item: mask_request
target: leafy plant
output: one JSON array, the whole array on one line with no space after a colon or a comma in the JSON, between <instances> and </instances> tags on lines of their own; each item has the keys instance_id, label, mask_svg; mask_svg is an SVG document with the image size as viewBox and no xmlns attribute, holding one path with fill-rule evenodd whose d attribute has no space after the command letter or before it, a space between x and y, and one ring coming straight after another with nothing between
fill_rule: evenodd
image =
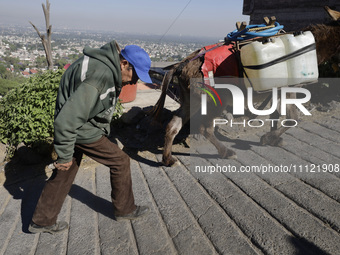
<instances>
[{"instance_id":1,"label":"leafy plant","mask_svg":"<svg viewBox=\"0 0 340 255\"><path fill-rule=\"evenodd\" d=\"M2 96L6 95L6 93L12 89L13 89L18 86L19 86L18 82L17 82L13 80L4 79L0 78L0 96Z\"/></svg>"},{"instance_id":2,"label":"leafy plant","mask_svg":"<svg viewBox=\"0 0 340 255\"><path fill-rule=\"evenodd\" d=\"M34 148L39 152L46 152L46 146L53 144L53 134L54 130L53 126L55 105L56 98L60 80L64 72L63 68L56 71L47 71L40 75L35 75L18 87L8 92L0 101L0 142L8 145L7 157L12 157L18 144L23 143ZM119 99L116 105L116 110L112 120L113 122L118 121L123 113L124 109Z\"/></svg>"},{"instance_id":3,"label":"leafy plant","mask_svg":"<svg viewBox=\"0 0 340 255\"><path fill-rule=\"evenodd\" d=\"M115 107L115 113L114 113L112 118L112 122L114 122L120 119L120 118L124 112L124 107L121 102L123 100L119 99L118 100Z\"/></svg>"},{"instance_id":4,"label":"leafy plant","mask_svg":"<svg viewBox=\"0 0 340 255\"><path fill-rule=\"evenodd\" d=\"M40 144L45 141L51 143L51 137L53 137L53 121L55 102L60 80L64 70L55 71L47 71L42 74L31 77L27 81L17 88L10 91L0 100L0 142L8 145L7 156L12 157L16 147L22 142L28 145Z\"/></svg>"}]
</instances>

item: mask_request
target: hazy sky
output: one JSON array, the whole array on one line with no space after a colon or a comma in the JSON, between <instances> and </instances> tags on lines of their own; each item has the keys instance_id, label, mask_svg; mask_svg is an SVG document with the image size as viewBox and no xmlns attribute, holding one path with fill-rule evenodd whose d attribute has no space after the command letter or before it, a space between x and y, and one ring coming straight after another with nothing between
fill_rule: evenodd
<instances>
[{"instance_id":1,"label":"hazy sky","mask_svg":"<svg viewBox=\"0 0 340 255\"><path fill-rule=\"evenodd\" d=\"M235 25L236 21L249 21L249 17L242 15L243 0L215 0L211 1L207 0L185 0L146 0L142 1L132 0L125 1L105 0L50 0L51 6L51 23L54 29L70 27L70 28L103 30L115 32L123 32L149 34L164 35L180 13L184 11L166 34L173 35L207 36L223 39L225 35L235 29ZM0 24L18 24L29 25L28 21L31 21L39 27L44 27L44 17L41 4L47 0L0 0Z\"/></svg>"}]
</instances>

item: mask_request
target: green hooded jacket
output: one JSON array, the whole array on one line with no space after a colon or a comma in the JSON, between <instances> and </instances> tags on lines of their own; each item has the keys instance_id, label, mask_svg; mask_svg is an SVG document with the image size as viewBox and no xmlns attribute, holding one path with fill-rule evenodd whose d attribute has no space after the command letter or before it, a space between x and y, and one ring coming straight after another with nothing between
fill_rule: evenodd
<instances>
[{"instance_id":1,"label":"green hooded jacket","mask_svg":"<svg viewBox=\"0 0 340 255\"><path fill-rule=\"evenodd\" d=\"M114 40L99 49L94 49L87 47L84 48L84 56L75 61L65 72L61 80L57 98L54 120L54 145L58 158L58 163L66 163L71 161L74 151L74 146L76 143L83 144L93 143L103 136L107 136L110 132L110 124L115 108L116 103L122 87L119 53L119 48Z\"/></svg>"}]
</instances>

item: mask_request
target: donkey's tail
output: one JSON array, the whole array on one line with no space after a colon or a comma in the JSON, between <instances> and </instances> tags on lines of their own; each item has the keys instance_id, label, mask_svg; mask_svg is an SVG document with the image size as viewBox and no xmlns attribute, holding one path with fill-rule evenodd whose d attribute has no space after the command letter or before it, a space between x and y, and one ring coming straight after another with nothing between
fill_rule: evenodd
<instances>
[{"instance_id":1,"label":"donkey's tail","mask_svg":"<svg viewBox=\"0 0 340 255\"><path fill-rule=\"evenodd\" d=\"M151 112L151 116L157 121L158 121L159 123L162 112L162 111L164 107L166 96L169 85L172 79L173 75L175 71L175 68L172 68L171 70L166 73L163 79L162 84L162 92L160 97L157 102L153 108Z\"/></svg>"}]
</instances>

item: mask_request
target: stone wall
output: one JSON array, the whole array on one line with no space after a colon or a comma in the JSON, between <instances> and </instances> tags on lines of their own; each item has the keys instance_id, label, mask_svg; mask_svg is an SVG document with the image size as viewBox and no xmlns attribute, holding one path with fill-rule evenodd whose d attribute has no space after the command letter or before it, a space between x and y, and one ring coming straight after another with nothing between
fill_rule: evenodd
<instances>
[{"instance_id":1,"label":"stone wall","mask_svg":"<svg viewBox=\"0 0 340 255\"><path fill-rule=\"evenodd\" d=\"M327 5L328 6L337 10L340 10L340 1L336 0L267 0L244 0L243 9L243 15L250 15L250 24L259 24L263 23L263 16L276 16L279 23L285 26L285 31L293 31L298 30L311 24L323 23L331 20L328 15L325 11L323 7Z\"/></svg>"}]
</instances>

